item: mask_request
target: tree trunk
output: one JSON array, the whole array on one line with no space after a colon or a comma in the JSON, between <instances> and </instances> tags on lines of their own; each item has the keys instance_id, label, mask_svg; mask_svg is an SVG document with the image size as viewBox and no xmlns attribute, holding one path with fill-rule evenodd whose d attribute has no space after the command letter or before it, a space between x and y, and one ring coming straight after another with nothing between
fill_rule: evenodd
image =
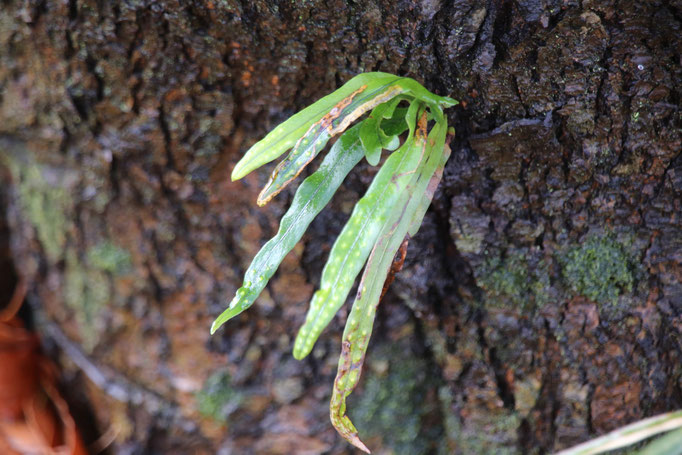
<instances>
[{"instance_id":1,"label":"tree trunk","mask_svg":"<svg viewBox=\"0 0 682 455\"><path fill-rule=\"evenodd\" d=\"M40 328L59 346L69 389L86 392L101 432L112 431L115 453L351 453L329 424L328 405L347 307L323 334L311 356L300 363L290 353L330 247L376 169L364 163L352 173L253 307L211 337L207 330L240 285L242 274L261 245L274 233L293 192L285 192L263 209L254 202L271 168L262 169L233 184L229 171L247 148L284 119L362 71L383 71L413 77L437 94L453 96L462 103L447 112L458 133L444 177L419 233L410 243L406 264L382 303L361 384L348 407L368 446L398 453L550 453L643 417L682 407L682 123L680 111L682 1L534 0L206 1L0 1L0 161L10 172L7 209L15 267L30 280Z\"/></svg>"}]
</instances>

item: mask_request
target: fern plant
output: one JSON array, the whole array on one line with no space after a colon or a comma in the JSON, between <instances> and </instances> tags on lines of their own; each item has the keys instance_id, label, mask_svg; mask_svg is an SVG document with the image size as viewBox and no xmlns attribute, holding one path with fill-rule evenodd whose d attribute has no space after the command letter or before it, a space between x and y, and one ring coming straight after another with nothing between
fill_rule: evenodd
<instances>
[{"instance_id":1,"label":"fern plant","mask_svg":"<svg viewBox=\"0 0 682 455\"><path fill-rule=\"evenodd\" d=\"M249 149L233 170L232 180L237 180L290 150L286 158L277 165L256 202L262 207L297 177L334 136L341 135L331 148L318 170L304 180L297 190L290 208L282 218L277 234L262 247L245 273L244 282L227 308L212 324L211 333L252 305L287 254L300 239L311 222L329 201L351 169L364 158L373 166L379 165L383 149L391 152L382 165L366 193L357 203L347 223L334 244L322 273L320 289L315 292L304 324L296 337L293 353L300 360L310 353L316 340L344 302L360 270L365 267L343 335L342 349L330 405L332 426L350 443L369 453L346 413L346 399L358 383L378 304L385 286L403 263L407 239L418 231L450 153L446 140L449 128L442 109L458 104L454 99L434 95L414 80L385 73L373 72L358 75L334 92L299 112L281 124ZM354 127L349 126L366 113L370 113ZM406 138L401 142L400 137L406 132Z\"/></svg>"}]
</instances>

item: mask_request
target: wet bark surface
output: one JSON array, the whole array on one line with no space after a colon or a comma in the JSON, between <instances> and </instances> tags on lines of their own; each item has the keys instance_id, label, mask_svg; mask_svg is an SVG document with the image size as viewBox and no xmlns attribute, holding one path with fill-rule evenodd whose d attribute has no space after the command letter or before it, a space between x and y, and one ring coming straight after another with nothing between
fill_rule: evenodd
<instances>
[{"instance_id":1,"label":"wet bark surface","mask_svg":"<svg viewBox=\"0 0 682 455\"><path fill-rule=\"evenodd\" d=\"M101 431L115 433L115 453L350 453L328 423L328 405L347 308L324 333L310 357L299 363L290 352L331 244L376 170L364 164L354 171L281 268L256 305L210 338L208 326L232 297L251 258L275 231L292 193L287 191L262 210L254 204L269 167L232 184L228 173L244 151L279 122L362 71L385 71L413 77L433 91L462 101L449 115L458 132L443 180L419 233L410 243L405 264L382 303L361 386L348 406L368 446L398 453L548 453L654 413L682 407L682 142L680 106L682 7L681 1L497 0L327 2L203 1L5 1L0 2L0 143L10 236L14 267L32 283L31 295L44 336L57 344L69 387L85 391Z\"/></svg>"}]
</instances>

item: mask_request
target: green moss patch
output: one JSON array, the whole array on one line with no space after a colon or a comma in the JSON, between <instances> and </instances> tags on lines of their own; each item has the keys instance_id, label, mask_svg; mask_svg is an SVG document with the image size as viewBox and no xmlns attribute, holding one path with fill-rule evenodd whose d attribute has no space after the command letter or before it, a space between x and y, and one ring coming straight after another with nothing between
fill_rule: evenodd
<instances>
[{"instance_id":1,"label":"green moss patch","mask_svg":"<svg viewBox=\"0 0 682 455\"><path fill-rule=\"evenodd\" d=\"M198 411L203 415L220 422L227 422L228 417L237 409L241 401L241 394L231 385L231 377L227 371L223 370L211 375L205 382L201 390L195 394Z\"/></svg>"},{"instance_id":2,"label":"green moss patch","mask_svg":"<svg viewBox=\"0 0 682 455\"><path fill-rule=\"evenodd\" d=\"M627 253L626 246L616 241L611 235L591 237L581 244L570 249L560 260L562 267L562 277L574 292L600 303L614 303L620 294L632 292L635 278L633 258Z\"/></svg>"},{"instance_id":3,"label":"green moss patch","mask_svg":"<svg viewBox=\"0 0 682 455\"><path fill-rule=\"evenodd\" d=\"M10 169L18 184L18 192L26 217L36 230L37 237L50 261L55 262L61 258L69 227L68 219L71 205L71 201L66 189L61 187L49 184L44 177L41 169L38 165L21 163L17 160L9 160Z\"/></svg>"},{"instance_id":4,"label":"green moss patch","mask_svg":"<svg viewBox=\"0 0 682 455\"><path fill-rule=\"evenodd\" d=\"M84 349L91 351L99 342L101 330L101 319L100 314L107 306L111 298L111 285L108 277L104 272L87 266L81 262L73 251L69 251L66 255L66 262L64 292L64 299L68 307L74 311L74 317L78 325Z\"/></svg>"},{"instance_id":5,"label":"green moss patch","mask_svg":"<svg viewBox=\"0 0 682 455\"><path fill-rule=\"evenodd\" d=\"M531 254L518 251L511 251L504 257L498 256L488 259L478 271L477 283L486 292L488 305L499 307L510 305L527 309L535 305L543 305L548 300L549 274L545 262L540 260L536 266L529 266L527 258Z\"/></svg>"},{"instance_id":6,"label":"green moss patch","mask_svg":"<svg viewBox=\"0 0 682 455\"><path fill-rule=\"evenodd\" d=\"M92 266L100 270L115 274L119 274L125 272L130 266L131 261L130 254L127 250L123 249L108 241L104 241L89 249L87 255L88 263Z\"/></svg>"}]
</instances>

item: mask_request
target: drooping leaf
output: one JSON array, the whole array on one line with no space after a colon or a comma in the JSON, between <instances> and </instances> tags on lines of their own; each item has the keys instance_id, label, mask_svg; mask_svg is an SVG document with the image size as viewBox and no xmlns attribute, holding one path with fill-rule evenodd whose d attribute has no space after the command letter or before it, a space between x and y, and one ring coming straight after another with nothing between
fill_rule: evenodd
<instances>
[{"instance_id":1,"label":"drooping leaf","mask_svg":"<svg viewBox=\"0 0 682 455\"><path fill-rule=\"evenodd\" d=\"M428 154L394 209L382 228L380 237L372 251L360 283L355 301L347 322L343 337L342 350L330 405L330 414L332 423L339 433L351 443L362 450L369 452L359 438L357 430L346 414L346 399L358 383L376 312L384 287L384 283L393 263L394 257L408 235L417 232L413 229L417 220L421 222L433 195L433 191L440 180L445 162L449 156L449 148L444 148L445 130L447 125L441 124L435 126L429 138Z\"/></svg>"},{"instance_id":2,"label":"drooping leaf","mask_svg":"<svg viewBox=\"0 0 682 455\"><path fill-rule=\"evenodd\" d=\"M359 126L354 126L341 136L331 149L317 171L307 178L297 190L290 208L281 220L278 233L263 246L250 265L245 275L243 284L227 309L216 319L211 328L211 333L215 332L222 324L248 308L261 293L283 259L299 240L311 222L329 201L349 172L365 156L358 137Z\"/></svg>"},{"instance_id":3,"label":"drooping leaf","mask_svg":"<svg viewBox=\"0 0 682 455\"><path fill-rule=\"evenodd\" d=\"M319 289L314 295L304 324L300 330L294 344L294 357L300 359L309 354L316 340L344 302L356 277L364 264L389 214L423 159L427 143L424 133L418 141L407 140L403 146L389 157L378 172L366 193L357 203L350 218L333 246L323 272ZM419 129L426 129L425 115Z\"/></svg>"},{"instance_id":4,"label":"drooping leaf","mask_svg":"<svg viewBox=\"0 0 682 455\"><path fill-rule=\"evenodd\" d=\"M451 151L449 147L445 142L447 134L447 126L444 122L435 126L428 140L433 140L432 148L436 151L443 150L440 162L431 177L422 193L421 199L410 222L411 223L408 230L408 235L411 237L415 235L419 229L437 188L441 181L445 165L449 158ZM419 187L415 189L416 193L422 191ZM454 129L451 133L454 134Z\"/></svg>"},{"instance_id":5,"label":"drooping leaf","mask_svg":"<svg viewBox=\"0 0 682 455\"><path fill-rule=\"evenodd\" d=\"M391 151L395 150L400 144L400 140L398 135L390 136L386 136L381 129L380 134L382 138L382 145L384 149Z\"/></svg>"}]
</instances>

